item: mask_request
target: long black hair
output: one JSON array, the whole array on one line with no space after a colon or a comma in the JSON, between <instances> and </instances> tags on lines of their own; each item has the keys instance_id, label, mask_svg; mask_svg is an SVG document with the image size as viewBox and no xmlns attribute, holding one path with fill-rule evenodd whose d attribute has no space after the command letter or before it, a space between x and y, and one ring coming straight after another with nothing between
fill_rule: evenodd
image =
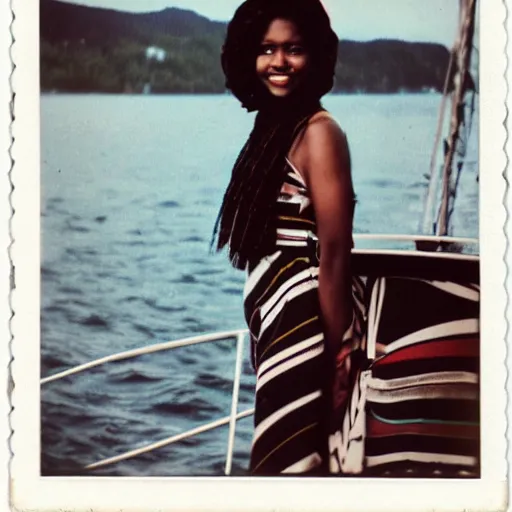
<instances>
[{"instance_id":1,"label":"long black hair","mask_svg":"<svg viewBox=\"0 0 512 512\"><path fill-rule=\"evenodd\" d=\"M215 225L213 242L218 235L217 250L229 245L229 257L234 266L242 269L270 252L275 244L276 229L275 208L278 195L286 170L286 157L294 140L312 115L321 109L320 98L332 88L337 57L338 39L331 28L329 18L319 0L246 0L238 9L229 25L221 59L222 66L226 77L226 85L249 112L258 111L253 130L238 157ZM256 60L263 37L272 21L278 18L293 21L297 27L309 56L309 70L303 83L286 98L274 98L260 81L256 73Z\"/></svg>"}]
</instances>

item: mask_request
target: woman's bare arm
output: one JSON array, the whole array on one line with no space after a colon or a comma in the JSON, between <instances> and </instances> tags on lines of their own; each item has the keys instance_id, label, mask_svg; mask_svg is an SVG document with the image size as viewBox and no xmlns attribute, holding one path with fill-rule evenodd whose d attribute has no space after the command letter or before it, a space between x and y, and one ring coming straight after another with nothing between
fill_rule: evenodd
<instances>
[{"instance_id":1,"label":"woman's bare arm","mask_svg":"<svg viewBox=\"0 0 512 512\"><path fill-rule=\"evenodd\" d=\"M308 186L315 211L320 249L319 296L327 347L336 353L344 335L352 320L351 293L351 264L353 205L354 196L351 175L350 157L346 137L336 122L328 116L323 116L311 121L305 132L301 149Z\"/></svg>"}]
</instances>

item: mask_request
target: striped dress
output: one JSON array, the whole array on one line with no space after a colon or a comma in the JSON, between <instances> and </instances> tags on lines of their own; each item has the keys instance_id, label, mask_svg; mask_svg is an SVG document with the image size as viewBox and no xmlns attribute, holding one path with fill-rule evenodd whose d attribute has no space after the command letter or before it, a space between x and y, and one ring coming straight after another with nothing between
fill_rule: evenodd
<instances>
[{"instance_id":1,"label":"striped dress","mask_svg":"<svg viewBox=\"0 0 512 512\"><path fill-rule=\"evenodd\" d=\"M278 200L277 211L278 217L276 251L262 259L254 268L250 268L244 292L245 314L251 336L251 357L257 376L255 404L255 425L250 464L250 473L262 475L295 474L326 474L329 470L329 436L332 429L330 412L336 399L344 409L344 400L332 393L332 381L328 378L330 365L325 351L318 295L318 281L319 265L314 214L306 186L300 174L287 162L289 172ZM352 335L364 322L358 311L344 343L339 363L340 369L346 362L346 356L358 342L354 343ZM362 292L359 282L354 280L354 295ZM348 379L341 379L344 387Z\"/></svg>"}]
</instances>

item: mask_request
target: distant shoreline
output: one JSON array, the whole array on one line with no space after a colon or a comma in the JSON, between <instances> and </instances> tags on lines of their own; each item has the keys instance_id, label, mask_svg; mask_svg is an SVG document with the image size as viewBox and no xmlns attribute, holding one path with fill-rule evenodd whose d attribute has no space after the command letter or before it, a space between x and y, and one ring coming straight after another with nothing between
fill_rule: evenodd
<instances>
[{"instance_id":1,"label":"distant shoreline","mask_svg":"<svg viewBox=\"0 0 512 512\"><path fill-rule=\"evenodd\" d=\"M223 94L225 90L225 78L220 64L219 53L225 38L226 24L212 21L194 12L176 8L145 14L134 14L83 6L51 0L40 0L40 85L44 92L58 94L202 94ZM442 44L377 39L363 42L340 40L337 59L334 94L388 94L441 92L444 87L451 52ZM453 82L449 83L449 90L453 89Z\"/></svg>"}]
</instances>

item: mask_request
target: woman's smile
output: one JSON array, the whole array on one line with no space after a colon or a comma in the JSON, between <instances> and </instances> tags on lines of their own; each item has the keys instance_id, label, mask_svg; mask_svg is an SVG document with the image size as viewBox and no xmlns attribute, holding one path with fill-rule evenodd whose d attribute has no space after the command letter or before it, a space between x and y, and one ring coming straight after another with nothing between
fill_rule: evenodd
<instances>
[{"instance_id":1,"label":"woman's smile","mask_svg":"<svg viewBox=\"0 0 512 512\"><path fill-rule=\"evenodd\" d=\"M261 44L256 63L257 75L272 95L280 97L286 96L295 89L303 80L308 69L309 57L297 27L291 20L277 19L270 24Z\"/></svg>"},{"instance_id":2,"label":"woman's smile","mask_svg":"<svg viewBox=\"0 0 512 512\"><path fill-rule=\"evenodd\" d=\"M289 85L292 78L288 75L269 74L267 78L268 82L272 85L276 87L288 88Z\"/></svg>"}]
</instances>

